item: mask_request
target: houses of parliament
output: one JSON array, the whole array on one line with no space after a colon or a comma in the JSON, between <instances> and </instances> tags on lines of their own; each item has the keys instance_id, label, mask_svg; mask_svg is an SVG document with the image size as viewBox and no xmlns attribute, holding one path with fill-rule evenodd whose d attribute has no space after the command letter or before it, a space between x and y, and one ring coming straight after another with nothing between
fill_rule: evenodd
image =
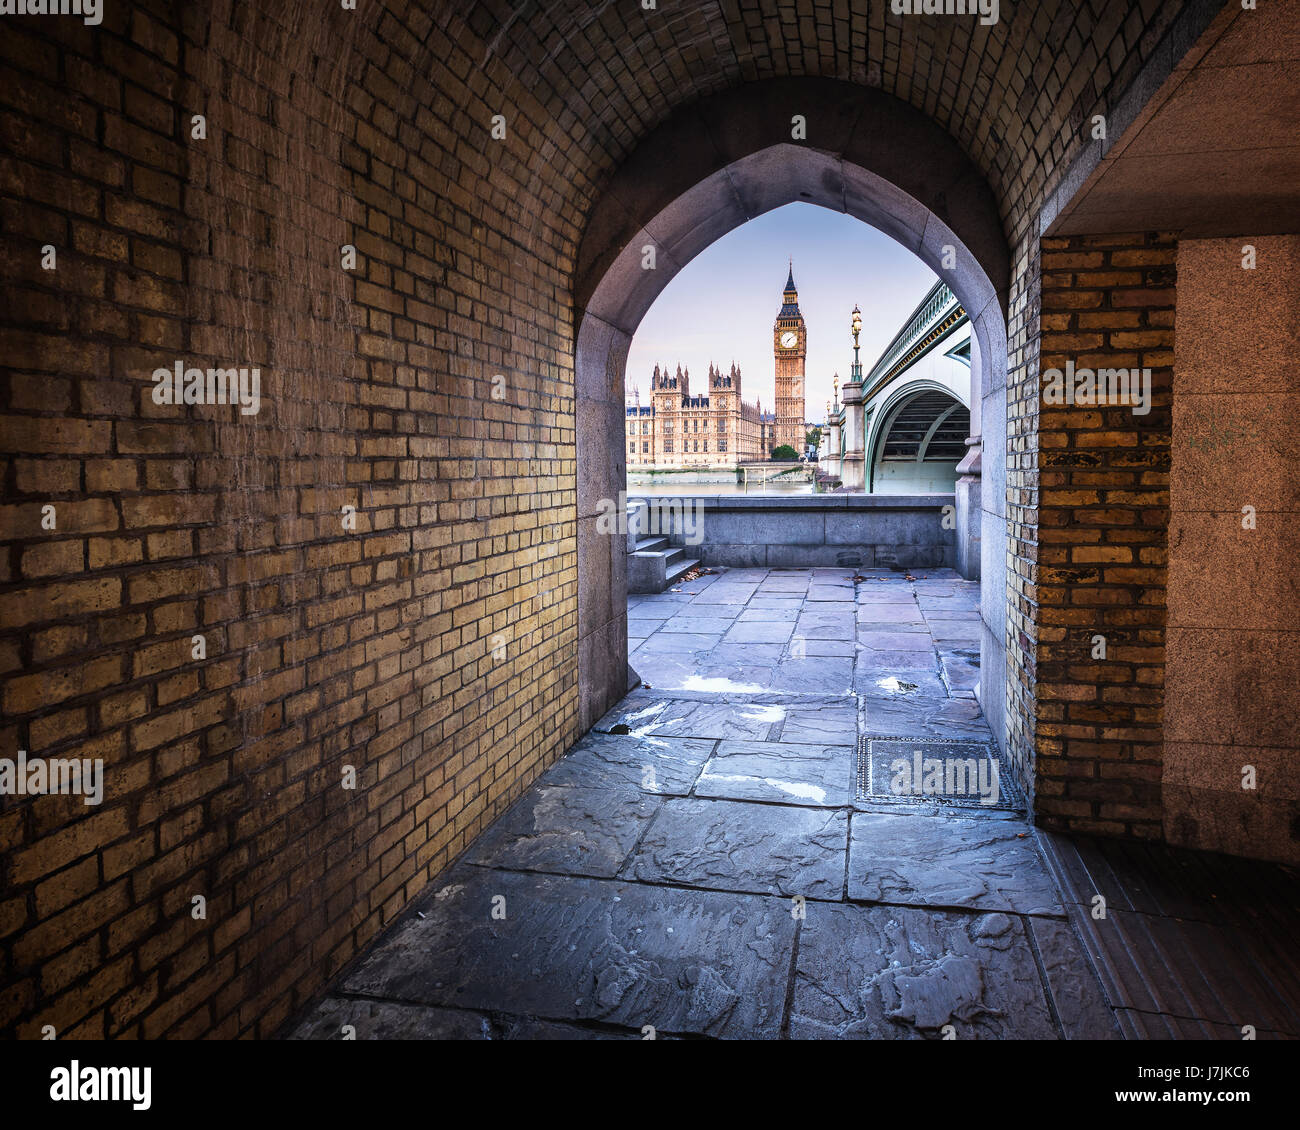
<instances>
[{"instance_id":1,"label":"houses of parliament","mask_svg":"<svg viewBox=\"0 0 1300 1130\"><path fill-rule=\"evenodd\" d=\"M806 327L801 313L791 265L780 308L773 327L775 366L775 411L764 412L760 402L748 403L743 400L741 370L733 363L728 373L710 364L704 395L691 395L689 370L678 365L675 373L656 365L652 376L650 404L642 405L639 387L628 394L626 409L627 461L629 468L650 466L667 467L722 467L768 459L774 449L784 444L801 453L805 446L805 395Z\"/></svg>"}]
</instances>

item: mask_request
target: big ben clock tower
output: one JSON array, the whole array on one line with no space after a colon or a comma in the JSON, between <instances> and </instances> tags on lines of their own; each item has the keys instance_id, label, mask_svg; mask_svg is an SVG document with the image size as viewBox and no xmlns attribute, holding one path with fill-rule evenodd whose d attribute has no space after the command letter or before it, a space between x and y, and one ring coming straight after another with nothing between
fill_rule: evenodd
<instances>
[{"instance_id":1,"label":"big ben clock tower","mask_svg":"<svg viewBox=\"0 0 1300 1130\"><path fill-rule=\"evenodd\" d=\"M792 262L783 295L783 303L774 325L775 381L775 446L787 444L800 454L805 448L805 396L806 326L798 305L798 296L793 277Z\"/></svg>"}]
</instances>

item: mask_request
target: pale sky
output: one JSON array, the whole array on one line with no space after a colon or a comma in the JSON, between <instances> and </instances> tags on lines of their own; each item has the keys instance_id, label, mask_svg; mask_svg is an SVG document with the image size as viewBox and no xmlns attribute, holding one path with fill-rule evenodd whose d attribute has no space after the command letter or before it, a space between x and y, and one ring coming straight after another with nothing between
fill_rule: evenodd
<instances>
[{"instance_id":1,"label":"pale sky","mask_svg":"<svg viewBox=\"0 0 1300 1130\"><path fill-rule=\"evenodd\" d=\"M692 394L707 394L707 372L710 361L728 370L733 360L742 368L744 400L760 398L766 411L774 404L773 324L780 306L790 258L807 331L806 395L808 420L822 422L836 370L843 385L852 364L851 311L856 302L862 309L861 358L865 374L938 278L913 254L876 229L849 216L806 203L793 203L757 218L722 237L691 261L665 288L645 316L631 343L627 369L627 391L639 384L643 404L648 404L652 371L656 362L675 371L679 362L690 369Z\"/></svg>"}]
</instances>

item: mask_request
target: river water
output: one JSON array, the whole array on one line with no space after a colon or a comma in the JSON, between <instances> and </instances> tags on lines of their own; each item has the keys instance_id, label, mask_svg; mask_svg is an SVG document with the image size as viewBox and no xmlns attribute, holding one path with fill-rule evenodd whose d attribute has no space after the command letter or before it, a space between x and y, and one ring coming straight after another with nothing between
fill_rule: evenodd
<instances>
[{"instance_id":1,"label":"river water","mask_svg":"<svg viewBox=\"0 0 1300 1130\"><path fill-rule=\"evenodd\" d=\"M627 490L628 496L656 496L775 495L812 495L813 483L806 481L775 481L763 483L752 482L746 487L736 483L637 482L629 475Z\"/></svg>"}]
</instances>

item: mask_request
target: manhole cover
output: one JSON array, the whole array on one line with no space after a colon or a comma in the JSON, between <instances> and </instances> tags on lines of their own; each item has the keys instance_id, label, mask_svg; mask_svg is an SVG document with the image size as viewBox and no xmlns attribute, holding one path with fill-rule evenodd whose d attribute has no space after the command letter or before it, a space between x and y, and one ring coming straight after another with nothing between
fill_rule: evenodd
<instances>
[{"instance_id":1,"label":"manhole cover","mask_svg":"<svg viewBox=\"0 0 1300 1130\"><path fill-rule=\"evenodd\" d=\"M1006 810L1024 810L1024 797L993 742L953 741L898 736L870 738L859 737L857 755L857 798L875 803L926 804Z\"/></svg>"}]
</instances>

